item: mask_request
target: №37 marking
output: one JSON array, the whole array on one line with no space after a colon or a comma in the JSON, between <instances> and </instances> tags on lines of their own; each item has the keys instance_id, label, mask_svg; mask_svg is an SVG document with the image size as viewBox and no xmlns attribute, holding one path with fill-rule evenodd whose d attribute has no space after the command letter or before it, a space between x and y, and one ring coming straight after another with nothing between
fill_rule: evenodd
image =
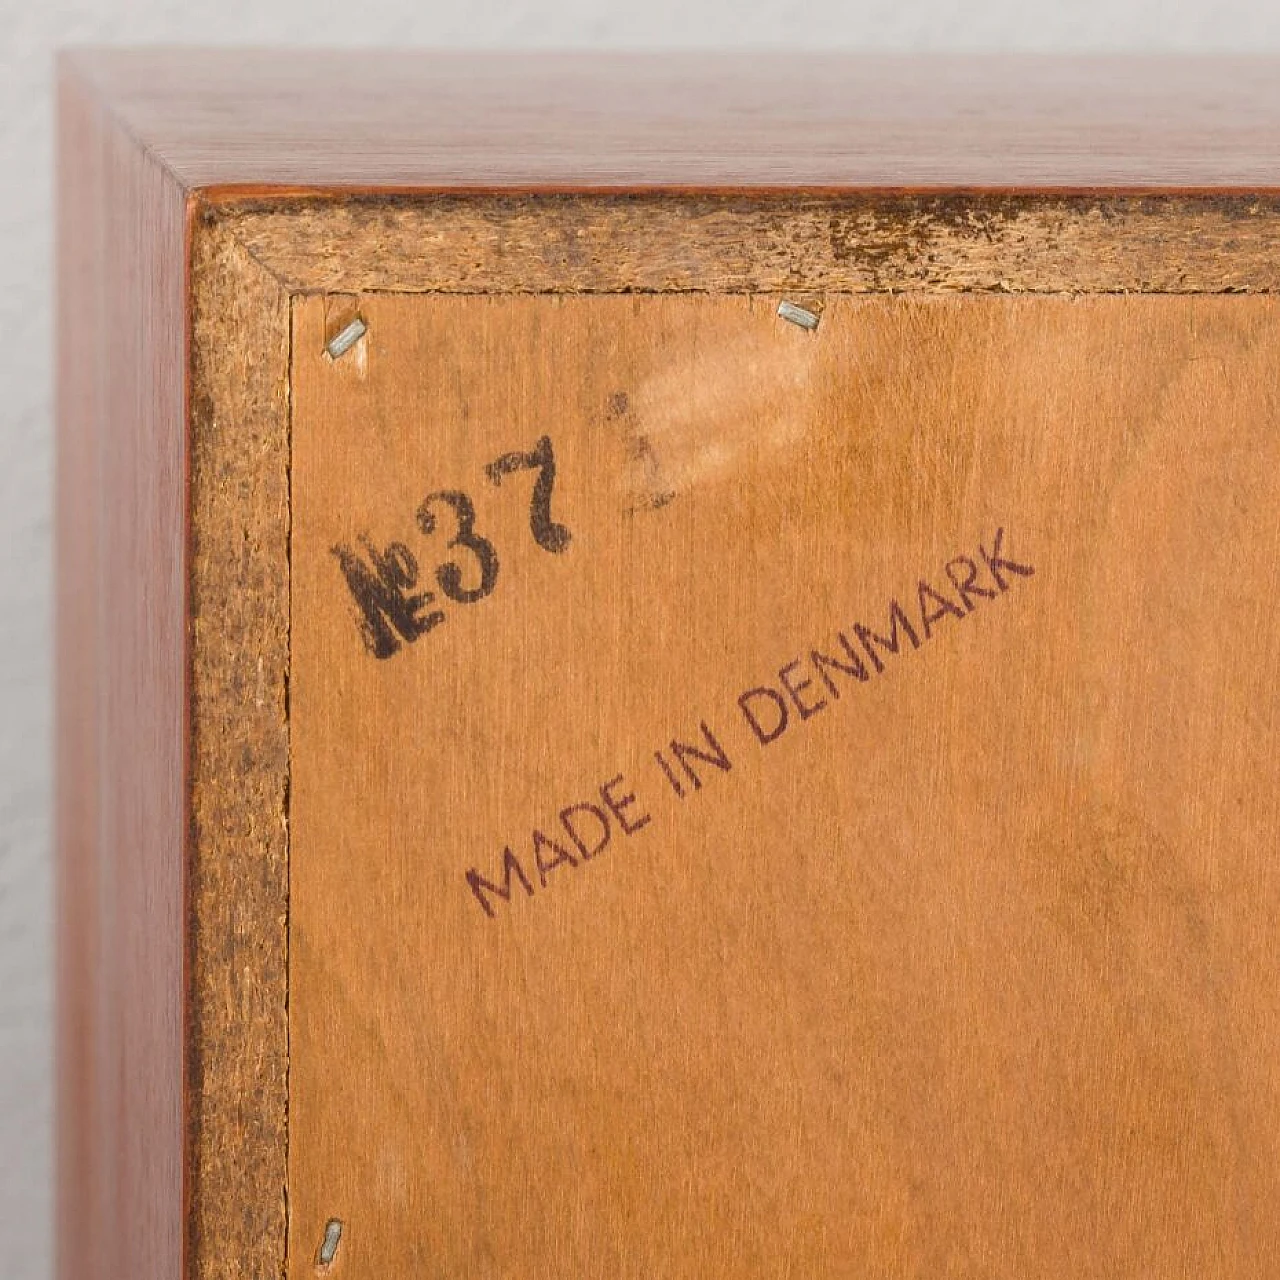
<instances>
[{"instance_id":1,"label":"\u211637 marking","mask_svg":"<svg viewBox=\"0 0 1280 1280\"><path fill-rule=\"evenodd\" d=\"M367 536L359 537L366 556L344 543L331 548L357 607L357 619L364 646L375 658L386 659L447 620L443 608L428 608L437 600L435 591L418 589L420 569L417 557L405 543L396 540L380 551ZM435 581L445 599L459 605L472 605L488 596L496 585L500 564L494 543L475 530L476 511L471 497L463 490L449 489L430 492L418 507L415 521L423 536L432 537L437 531L437 512L444 508L452 514L455 529L445 548L464 550L480 572L473 586L464 585L468 574L458 559L441 562L435 569ZM506 476L525 469L537 472L530 502L529 525L534 542L543 550L557 555L565 551L573 538L569 529L552 518L551 507L556 471L554 448L548 435L541 436L532 450L507 452L486 466L485 475L496 488Z\"/></svg>"}]
</instances>

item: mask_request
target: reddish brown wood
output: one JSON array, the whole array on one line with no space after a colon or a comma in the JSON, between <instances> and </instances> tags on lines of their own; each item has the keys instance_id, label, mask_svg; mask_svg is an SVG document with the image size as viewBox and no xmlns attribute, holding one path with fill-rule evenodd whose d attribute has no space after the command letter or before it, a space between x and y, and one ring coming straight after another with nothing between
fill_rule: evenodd
<instances>
[{"instance_id":1,"label":"reddish brown wood","mask_svg":"<svg viewBox=\"0 0 1280 1280\"><path fill-rule=\"evenodd\" d=\"M187 185L451 188L955 188L1018 189L1272 188L1280 186L1280 78L1274 58L863 57L847 55L560 55L286 52L261 51L117 51L75 55L75 64L115 105L131 131Z\"/></svg>"},{"instance_id":2,"label":"reddish brown wood","mask_svg":"<svg viewBox=\"0 0 1280 1280\"><path fill-rule=\"evenodd\" d=\"M58 850L58 1175L57 1238L59 1275L92 1275L89 1247L101 1234L95 1135L101 1125L97 1066L91 1047L99 1041L101 1013L94 989L100 945L98 934L96 841L98 774L96 532L99 488L98 453L87 427L101 418L100 351L95 339L102 326L102 228L88 211L100 208L104 190L99 117L76 85L63 81L59 106L59 288L57 397L57 704L56 835Z\"/></svg>"},{"instance_id":3,"label":"reddish brown wood","mask_svg":"<svg viewBox=\"0 0 1280 1280\"><path fill-rule=\"evenodd\" d=\"M820 291L1273 292L1275 199L1274 139L1280 135L1280 81L1275 60L1139 61L549 57L123 51L75 54L64 63L61 86L59 456L60 1274L67 1280L217 1280L278 1274L283 1266L288 734L289 308L296 295L324 292L750 292L805 283ZM548 192L592 190L605 196L551 200ZM401 197L447 187L450 199ZM928 202L885 193L929 189ZM500 189L492 201L456 194ZM626 192L662 188L647 202Z\"/></svg>"},{"instance_id":4,"label":"reddish brown wood","mask_svg":"<svg viewBox=\"0 0 1280 1280\"><path fill-rule=\"evenodd\" d=\"M182 1265L183 1127L184 630L184 192L168 172L70 76L61 83L58 510L60 989L60 1275L85 1280L178 1276Z\"/></svg>"}]
</instances>

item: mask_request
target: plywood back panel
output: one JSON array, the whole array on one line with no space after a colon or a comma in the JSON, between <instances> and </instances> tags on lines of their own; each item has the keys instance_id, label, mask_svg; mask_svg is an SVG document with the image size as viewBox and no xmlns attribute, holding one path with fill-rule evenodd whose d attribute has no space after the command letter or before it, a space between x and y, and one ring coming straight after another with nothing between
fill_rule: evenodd
<instances>
[{"instance_id":1,"label":"plywood back panel","mask_svg":"<svg viewBox=\"0 0 1280 1280\"><path fill-rule=\"evenodd\" d=\"M1280 441L1275 373L1280 309L1267 298L829 298L814 334L777 319L772 296L379 296L295 298L293 354L289 1194L291 1275L312 1276L327 1221L343 1222L333 1275L380 1276L1263 1276L1280 1264L1280 1009L1273 976L1280 924L1277 663L1280 659ZM369 332L337 360L324 343L358 311Z\"/></svg>"}]
</instances>

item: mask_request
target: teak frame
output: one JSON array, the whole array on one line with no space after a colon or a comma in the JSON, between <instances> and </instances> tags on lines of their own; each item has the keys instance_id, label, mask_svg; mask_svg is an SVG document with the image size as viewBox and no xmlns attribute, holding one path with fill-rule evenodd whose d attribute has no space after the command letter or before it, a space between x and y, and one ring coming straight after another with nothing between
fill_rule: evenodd
<instances>
[{"instance_id":1,"label":"teak frame","mask_svg":"<svg viewBox=\"0 0 1280 1280\"><path fill-rule=\"evenodd\" d=\"M241 74L233 61L196 59L189 91L183 55L91 55L65 60L61 78L59 444L60 1274L73 1277L255 1277L284 1274L287 1213L290 311L295 296L380 292L867 292L1224 293L1280 290L1280 191L1270 159L1245 144L1213 169L1190 119L1175 142L1138 120L1103 162L1093 159L1087 122L1055 165L1009 161L980 144L937 182L893 179L893 158L875 154L862 175L825 170L798 130L766 160L712 165L703 183L688 158L629 175L613 153L566 164L547 151L546 176L496 172L484 140L465 164L404 137L392 156L366 162L349 138L296 161L294 117L253 143L246 107L222 126L208 106L237 101L238 85L268 83L283 59L265 57ZM314 62L302 118L340 97L345 64ZM373 138L397 102L377 99L378 64L349 71L377 107L363 126ZM1241 68L1190 64L1168 74L1172 102L1180 73L1227 90ZM1128 72L1054 64L1071 83L1120 83ZM921 129L921 154L935 154L945 112ZM1255 87L1261 115L1280 127L1280 109ZM1040 73L1012 64L993 73L1035 81ZM750 84L759 70L747 64L728 78ZM832 126L857 131L835 106ZM171 82L149 97L150 75Z\"/></svg>"}]
</instances>

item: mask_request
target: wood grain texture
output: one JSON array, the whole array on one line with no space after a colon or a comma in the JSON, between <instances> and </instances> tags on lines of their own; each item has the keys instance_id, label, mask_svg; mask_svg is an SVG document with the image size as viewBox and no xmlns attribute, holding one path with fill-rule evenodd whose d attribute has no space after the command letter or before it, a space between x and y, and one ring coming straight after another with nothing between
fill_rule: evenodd
<instances>
[{"instance_id":1,"label":"wood grain texture","mask_svg":"<svg viewBox=\"0 0 1280 1280\"><path fill-rule=\"evenodd\" d=\"M59 801L59 1268L68 1280L177 1276L182 1267L183 1149L185 750L185 306L184 194L170 175L72 78L61 85L58 461Z\"/></svg>"},{"instance_id":2,"label":"wood grain texture","mask_svg":"<svg viewBox=\"0 0 1280 1280\"><path fill-rule=\"evenodd\" d=\"M230 231L293 292L765 292L789 289L842 292L1236 293L1280 289L1280 264L1274 251L1280 204L1270 197L991 196L971 193L932 197L774 195L769 197L703 192L684 195L574 196L299 197L292 199L226 199L217 206Z\"/></svg>"},{"instance_id":3,"label":"wood grain texture","mask_svg":"<svg viewBox=\"0 0 1280 1280\"><path fill-rule=\"evenodd\" d=\"M104 226L100 217L105 198L101 121L77 87L64 81L59 87L58 118L59 188L56 418L57 520L56 668L57 1028L57 1274L97 1278L92 1250L103 1237L102 1174L97 1138L102 1128L103 1100L92 1047L100 1043L104 1014L95 989L101 951L97 849L99 775L97 530L101 497L98 450L92 428L104 418L100 336L104 329Z\"/></svg>"},{"instance_id":4,"label":"wood grain texture","mask_svg":"<svg viewBox=\"0 0 1280 1280\"><path fill-rule=\"evenodd\" d=\"M289 538L289 300L278 281L217 226L198 214L192 222L192 360L190 506L191 866L188 896L189 995L187 1060L189 1201L187 1274L193 1280L229 1280L278 1274L282 1265L286 1208L287 1034L287 883Z\"/></svg>"},{"instance_id":5,"label":"wood grain texture","mask_svg":"<svg viewBox=\"0 0 1280 1280\"><path fill-rule=\"evenodd\" d=\"M894 1274L1050 1272L1262 1276L1274 1274L1275 1018L1262 992L1276 895L1261 848L1273 833L1275 633L1262 602L1274 587L1274 309L1265 298L974 299L973 294L1267 294L1278 288L1275 60L521 59L151 51L74 54L61 64L59 276L59 1271L66 1280L227 1280L310 1273L326 1214L353 1211L334 1274L383 1255L406 1207L423 1212L400 1237L415 1274L447 1254L466 1273L502 1275L514 1249L561 1264L594 1247L620 1277L656 1265L725 1270L707 1224L720 1223L744 1273L819 1275L852 1259ZM492 438L390 434L408 469L374 492L390 454L361 452L365 423L402 423L408 407L485 415L552 403L609 485L588 493L578 458L557 481L615 570L598 615L571 594L497 649L513 691L498 768L463 742L470 724L404 726L424 681L408 674L383 726L419 743L352 805L349 840L393 779L415 805L432 759L461 812L517 814L581 762L654 732L691 734L706 662L783 661L852 582L887 592L1015 516L1039 559L1037 576L867 690L865 721L829 711L726 777L738 806L704 805L696 825L654 840L678 803L582 877L596 923L550 892L527 903L545 954L508 929L498 957L524 985L518 1002L478 962L463 973L480 1005L431 969L428 1006L383 929L360 955L354 939L426 901L395 821L360 848L400 850L387 874L347 883L295 861L305 911L290 933L292 626L302 623L304 763L321 724L360 736L375 700L312 714L348 668L316 669L316 640L336 606L290 563L291 465L341 502L303 493L302 566L332 572L323 523L379 510L427 474L480 461ZM832 349L861 377L840 391L871 425L855 461L876 502L855 511L829 501L838 422ZM591 670L599 621L641 680L562 706L557 685ZM329 328L359 310L372 334L338 364L318 355ZM780 291L826 311L815 340L770 317ZM505 1061L517 1053L530 1072L471 1087L445 1068ZM470 937L426 914L406 936L406 954ZM518 544L522 473L498 489L503 546ZM513 1113L565 1123L493 1155ZM778 874L720 856L748 827ZM619 1012L549 1056L587 1001ZM684 589L689 609L651 616L643 584ZM795 962L793 934L836 957L817 979ZM668 1110L629 1102L680 1081L701 1091ZM329 443L290 439L297 392ZM352 972L385 1002L385 1043L378 1042ZM807 830L845 793L862 823ZM461 828L423 833L410 852L441 858ZM819 534L847 541L811 574L804 559ZM397 1139L424 1086L421 1147ZM810 848L854 850L825 882L805 837ZM536 567L526 552L503 563L503 591ZM483 676L495 652L478 644L458 668ZM759 568L795 565L765 601ZM301 817L322 848L346 827ZM835 1158L840 1133L860 1138L858 1161ZM644 964L616 939L660 942ZM290 1090L290 1026L304 1034ZM731 602L751 621L713 629ZM422 381L448 350L450 377ZM338 1048L356 1065L333 1084ZM394 1135L370 1165L370 1135Z\"/></svg>"},{"instance_id":6,"label":"wood grain texture","mask_svg":"<svg viewBox=\"0 0 1280 1280\"><path fill-rule=\"evenodd\" d=\"M1274 58L861 57L848 55L545 55L133 50L83 53L76 63L115 105L131 131L189 187L221 185L446 188L568 187L1048 189L1275 188L1280 184L1273 140L1280 130L1280 83Z\"/></svg>"},{"instance_id":7,"label":"wood grain texture","mask_svg":"<svg viewBox=\"0 0 1280 1280\"><path fill-rule=\"evenodd\" d=\"M1280 1022L1271 963L1280 942L1276 596L1280 586L1280 417L1274 369L1280 310L1270 298L830 298L813 336L776 318L771 297L381 297L359 299L368 335L337 362L323 348L352 300L295 302L292 562L290 1276L310 1278L326 1220L345 1223L335 1274L702 1276L1269 1277L1280 1267ZM382 660L369 654L338 547L443 618ZM490 484L485 466L548 433L558 462L551 513L573 540L550 553L531 538L529 471ZM499 565L489 595L457 604L436 564L457 562L453 592L479 589L483 558L459 545L449 502L431 491L466 491ZM673 738L725 760L682 774ZM892 599L902 604L895 656L855 626L889 637ZM819 664L814 650L850 663L843 631L867 679ZM635 797L629 835L602 790ZM521 865L500 896L506 849Z\"/></svg>"}]
</instances>

